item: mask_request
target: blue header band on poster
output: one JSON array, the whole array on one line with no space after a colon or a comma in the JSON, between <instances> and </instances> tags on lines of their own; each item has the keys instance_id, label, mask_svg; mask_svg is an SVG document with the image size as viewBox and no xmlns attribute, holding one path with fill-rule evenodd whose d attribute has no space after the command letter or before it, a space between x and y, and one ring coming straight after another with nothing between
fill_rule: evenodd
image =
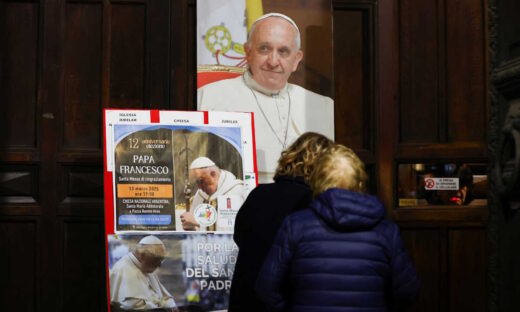
<instances>
[{"instance_id":1,"label":"blue header band on poster","mask_svg":"<svg viewBox=\"0 0 520 312\"><path fill-rule=\"evenodd\" d=\"M114 127L114 141L116 145L128 135L140 131L151 131L159 129L182 130L187 130L193 132L204 132L211 133L222 138L228 142L242 155L241 142L241 138L240 127L225 127L205 126L163 125L120 125L116 124Z\"/></svg>"},{"instance_id":2,"label":"blue header band on poster","mask_svg":"<svg viewBox=\"0 0 520 312\"><path fill-rule=\"evenodd\" d=\"M118 220L120 225L170 225L172 220L171 219L171 215L120 215Z\"/></svg>"}]
</instances>

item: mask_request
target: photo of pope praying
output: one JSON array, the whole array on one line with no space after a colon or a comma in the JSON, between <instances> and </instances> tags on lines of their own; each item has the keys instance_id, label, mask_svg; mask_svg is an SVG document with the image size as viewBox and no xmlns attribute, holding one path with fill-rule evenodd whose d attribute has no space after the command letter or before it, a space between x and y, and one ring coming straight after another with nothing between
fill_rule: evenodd
<instances>
[{"instance_id":1,"label":"photo of pope praying","mask_svg":"<svg viewBox=\"0 0 520 312\"><path fill-rule=\"evenodd\" d=\"M142 238L132 251L127 253L114 264L109 273L110 289L110 301L111 311L146 311L169 312L178 312L177 306L173 297L160 281L158 277L154 272L159 268L164 260L166 252L165 246L161 240L155 236L152 235Z\"/></svg>"},{"instance_id":2,"label":"photo of pope praying","mask_svg":"<svg viewBox=\"0 0 520 312\"><path fill-rule=\"evenodd\" d=\"M210 215L218 213L218 197L223 196L236 198L234 204L239 208L245 199L245 195L244 184L242 180L237 178L234 174L226 170L220 168L208 157L201 156L192 161L189 168L189 173L190 179L198 188L194 195L190 199L190 210L181 214L180 219L184 230L203 230L205 228L197 219L200 213L195 210L202 205L206 205L203 212L205 213L207 218L212 219L217 216ZM212 228L208 226L206 230L215 230L216 226Z\"/></svg>"},{"instance_id":3,"label":"photo of pope praying","mask_svg":"<svg viewBox=\"0 0 520 312\"><path fill-rule=\"evenodd\" d=\"M200 231L227 232L232 231L235 217L247 193L244 180L246 177L243 159L241 128L233 126L219 127L214 125L207 127L187 127L183 129L173 131L174 194L175 208L175 225L176 231Z\"/></svg>"}]
</instances>

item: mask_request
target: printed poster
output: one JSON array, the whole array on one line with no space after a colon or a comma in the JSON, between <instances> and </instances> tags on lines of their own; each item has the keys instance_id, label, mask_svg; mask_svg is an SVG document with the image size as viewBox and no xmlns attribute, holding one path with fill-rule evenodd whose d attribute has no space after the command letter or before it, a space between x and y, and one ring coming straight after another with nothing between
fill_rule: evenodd
<instances>
[{"instance_id":1,"label":"printed poster","mask_svg":"<svg viewBox=\"0 0 520 312\"><path fill-rule=\"evenodd\" d=\"M114 232L139 231L184 232L233 232L235 216L250 190L256 186L256 174L254 170L250 114L238 113L216 113L207 119L206 124L197 119L172 118L174 122L185 121L184 124L173 124L166 121L155 123L140 121L139 116L128 111L106 111L117 117L115 121L107 121L107 167L111 168L114 221ZM191 112L179 112L186 115ZM216 123L210 125L210 120Z\"/></svg>"},{"instance_id":2,"label":"printed poster","mask_svg":"<svg viewBox=\"0 0 520 312\"><path fill-rule=\"evenodd\" d=\"M249 113L157 111L149 110L105 110L104 121L105 157L104 168L105 190L105 222L107 249L107 266L109 307L110 311L225 311L229 304L229 293L238 250L232 236L235 218L248 193L255 187L257 174L254 141L253 116Z\"/></svg>"},{"instance_id":3,"label":"printed poster","mask_svg":"<svg viewBox=\"0 0 520 312\"><path fill-rule=\"evenodd\" d=\"M158 286L162 301L167 301L170 306L174 306L181 311L217 311L226 310L228 306L231 281L238 253L238 247L233 243L232 234L217 234L213 235L201 234L164 234L157 236L165 246L165 252L160 265L153 271L153 277ZM119 292L112 292L110 299L112 310L120 309L124 311L126 302L119 299L126 296L125 292L131 292L133 289L122 289L116 284L120 281L127 281L127 277L122 275L131 270L125 262L135 251L139 242L145 235L141 234L126 234L117 236L108 235L108 259L110 287L114 288L118 287ZM151 306L154 299L150 299L149 305Z\"/></svg>"}]
</instances>

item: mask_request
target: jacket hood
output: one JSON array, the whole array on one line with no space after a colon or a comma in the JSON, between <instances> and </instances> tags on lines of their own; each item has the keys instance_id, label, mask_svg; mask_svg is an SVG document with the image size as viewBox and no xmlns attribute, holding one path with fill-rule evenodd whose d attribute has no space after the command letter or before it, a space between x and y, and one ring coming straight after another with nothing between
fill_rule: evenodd
<instances>
[{"instance_id":1,"label":"jacket hood","mask_svg":"<svg viewBox=\"0 0 520 312\"><path fill-rule=\"evenodd\" d=\"M364 228L372 228L385 217L385 210L383 205L375 196L349 191L344 189L332 188L322 193L315 198L311 205L312 210L331 227L338 230L358 230Z\"/></svg>"}]
</instances>

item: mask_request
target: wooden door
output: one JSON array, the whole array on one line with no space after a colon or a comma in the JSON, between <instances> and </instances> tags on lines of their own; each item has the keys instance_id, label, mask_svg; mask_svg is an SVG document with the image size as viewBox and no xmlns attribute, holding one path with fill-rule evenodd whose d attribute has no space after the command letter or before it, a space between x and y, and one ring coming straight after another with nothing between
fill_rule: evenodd
<instances>
[{"instance_id":1,"label":"wooden door","mask_svg":"<svg viewBox=\"0 0 520 312\"><path fill-rule=\"evenodd\" d=\"M103 210L102 145L102 108L194 109L194 32L195 18L194 1L153 0L112 1L108 0L36 1L0 1L0 39L3 43L0 52L1 101L0 126L0 236L2 288L0 295L0 304L5 311L106 311L106 289Z\"/></svg>"},{"instance_id":2,"label":"wooden door","mask_svg":"<svg viewBox=\"0 0 520 312\"><path fill-rule=\"evenodd\" d=\"M333 5L335 121L337 141L355 149L366 163L373 183L372 190L383 200L390 218L400 225L402 236L421 279L421 295L414 311L487 311L487 234L488 206L423 205L399 206L399 165L416 164L487 163L488 80L487 63L487 3L483 0L439 1L385 0L381 1L349 0L335 0Z\"/></svg>"},{"instance_id":3,"label":"wooden door","mask_svg":"<svg viewBox=\"0 0 520 312\"><path fill-rule=\"evenodd\" d=\"M11 1L0 1L0 36L4 49L0 50L1 103L0 126L0 248L7 253L0 261L3 284L0 300L3 309L17 311L104 311L106 306L104 263L101 118L103 107L128 108L194 109L195 1L159 0L148 1L70 0ZM486 162L488 97L486 1L333 0L335 125L337 141L355 149L366 163L371 177L371 190L382 198L390 217L399 224L422 281L421 296L416 311L486 311L487 229L487 207L459 207L449 206L399 207L397 193L398 164L461 161Z\"/></svg>"}]
</instances>

